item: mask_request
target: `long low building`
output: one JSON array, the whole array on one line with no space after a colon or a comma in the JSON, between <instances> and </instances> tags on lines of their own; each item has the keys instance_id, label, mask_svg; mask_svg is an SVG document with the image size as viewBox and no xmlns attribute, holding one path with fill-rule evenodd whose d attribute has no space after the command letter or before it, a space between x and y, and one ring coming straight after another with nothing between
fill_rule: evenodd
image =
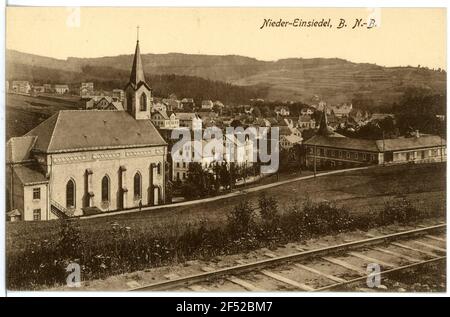
<instances>
[{"instance_id":1,"label":"long low building","mask_svg":"<svg viewBox=\"0 0 450 317\"><path fill-rule=\"evenodd\" d=\"M412 162L417 163L422 163L446 161L446 140L437 135L421 135L417 132L415 136L409 137L402 137L393 139L375 140L348 138L333 132L327 125L326 114L322 118L318 134L304 142L305 147L306 163L307 167L313 167L315 163L317 168L341 168L371 165L391 164Z\"/></svg>"}]
</instances>

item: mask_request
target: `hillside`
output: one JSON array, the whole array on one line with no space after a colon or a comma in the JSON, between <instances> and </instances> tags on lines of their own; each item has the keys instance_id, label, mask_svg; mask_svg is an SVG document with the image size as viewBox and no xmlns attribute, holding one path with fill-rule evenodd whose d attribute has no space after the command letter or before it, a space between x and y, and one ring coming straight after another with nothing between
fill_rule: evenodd
<instances>
[{"instance_id":1,"label":"hillside","mask_svg":"<svg viewBox=\"0 0 450 317\"><path fill-rule=\"evenodd\" d=\"M419 87L443 94L446 88L446 73L423 68L411 67L384 67L373 64L355 63L340 59L330 59L318 58L310 59L294 58L275 61L262 61L252 58L233 55L222 56L171 53L167 54L141 54L146 74L154 76L171 74L187 76L186 82L193 81L198 77L214 81L219 81L250 88L250 95L257 93L260 98L275 100L294 100L309 103L315 95L330 102L340 102L349 101L355 98L370 99L376 104L390 103L397 101L407 87ZM62 81L73 83L78 83L83 80L92 80L107 86L110 81L126 82L132 60L132 54L97 58L71 58L60 60L8 50L6 54L8 79L37 78L51 82Z\"/></svg>"}]
</instances>

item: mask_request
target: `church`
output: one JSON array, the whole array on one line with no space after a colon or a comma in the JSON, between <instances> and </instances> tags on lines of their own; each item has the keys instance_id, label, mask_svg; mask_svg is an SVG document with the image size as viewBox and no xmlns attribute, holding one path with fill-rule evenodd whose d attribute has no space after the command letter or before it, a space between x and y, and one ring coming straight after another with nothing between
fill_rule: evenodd
<instances>
[{"instance_id":1,"label":"church","mask_svg":"<svg viewBox=\"0 0 450 317\"><path fill-rule=\"evenodd\" d=\"M58 219L160 204L165 203L165 166L168 146L151 121L152 91L145 78L138 40L136 46L130 78L125 90L124 110L67 110L59 111L23 136L11 138L7 143L6 166L6 181L9 216L11 220L23 220L30 221Z\"/></svg>"}]
</instances>

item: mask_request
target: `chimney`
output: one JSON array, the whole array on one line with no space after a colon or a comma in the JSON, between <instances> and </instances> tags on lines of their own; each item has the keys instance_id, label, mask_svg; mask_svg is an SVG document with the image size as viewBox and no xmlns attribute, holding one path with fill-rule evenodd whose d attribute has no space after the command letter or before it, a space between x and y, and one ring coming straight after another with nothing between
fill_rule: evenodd
<instances>
[{"instance_id":1,"label":"chimney","mask_svg":"<svg viewBox=\"0 0 450 317\"><path fill-rule=\"evenodd\" d=\"M420 136L419 130L416 130L415 133L415 137L417 138L421 137Z\"/></svg>"}]
</instances>

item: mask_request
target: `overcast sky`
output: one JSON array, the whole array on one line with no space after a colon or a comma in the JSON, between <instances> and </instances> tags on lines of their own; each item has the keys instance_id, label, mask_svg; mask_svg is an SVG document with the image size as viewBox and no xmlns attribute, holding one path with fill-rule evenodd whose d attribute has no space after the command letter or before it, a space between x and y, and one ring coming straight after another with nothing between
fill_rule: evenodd
<instances>
[{"instance_id":1,"label":"overcast sky","mask_svg":"<svg viewBox=\"0 0 450 317\"><path fill-rule=\"evenodd\" d=\"M7 9L7 48L40 55L64 59L70 56L81 57L98 57L133 53L136 39L136 25L140 26L141 53L166 53L170 52L223 55L234 54L252 57L263 60L274 60L292 57L312 58L317 57L337 57L356 62L365 62L388 66L419 65L446 69L446 9L344 9L272 9L213 8L203 9L188 8L180 9L146 8L84 8L80 9L58 8L33 8L15 7ZM318 20L331 18L333 28L260 28L265 19L277 20L281 19L293 21L296 17L303 20ZM370 29L350 29L356 19L361 18L365 21L371 16L377 20L378 27ZM348 28L336 29L340 18L346 19Z\"/></svg>"}]
</instances>

